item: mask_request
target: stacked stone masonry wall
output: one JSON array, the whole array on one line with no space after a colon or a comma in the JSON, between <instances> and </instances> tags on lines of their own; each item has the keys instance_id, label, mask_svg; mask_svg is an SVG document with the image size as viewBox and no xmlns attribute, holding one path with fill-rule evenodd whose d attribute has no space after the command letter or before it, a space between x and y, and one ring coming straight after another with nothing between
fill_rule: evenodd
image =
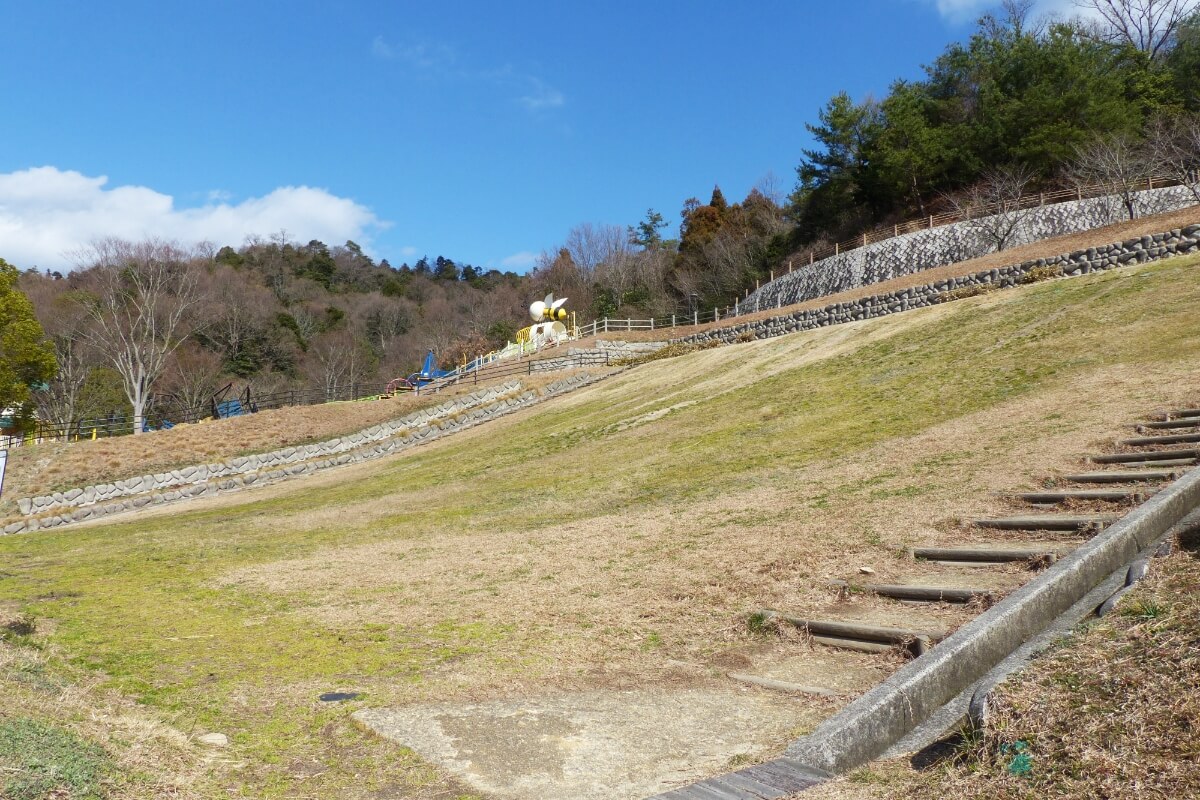
<instances>
[{"instance_id":1,"label":"stacked stone masonry wall","mask_svg":"<svg viewBox=\"0 0 1200 800\"><path fill-rule=\"evenodd\" d=\"M989 253L993 249L981 236L977 223L960 222L903 235L855 249L814 263L800 266L751 293L740 305L742 313L785 306L888 280L950 263L957 263ZM1115 196L1109 196L1034 207L1019 223L1006 247L1013 247L1057 236L1090 230L1127 219L1125 208ZM1136 212L1142 216L1181 209L1196 204L1196 198L1187 187L1179 186L1139 192L1135 201Z\"/></svg>"},{"instance_id":2,"label":"stacked stone masonry wall","mask_svg":"<svg viewBox=\"0 0 1200 800\"><path fill-rule=\"evenodd\" d=\"M1038 277L1034 272L1074 276L1200 251L1200 224L1163 233L1133 238L1118 243L1084 249L1054 257L1029 260L1021 263L862 298L699 333L682 338L683 342L703 342L715 340L726 343L765 338L847 322L874 318L932 305L986 289L1016 286Z\"/></svg>"},{"instance_id":3,"label":"stacked stone masonry wall","mask_svg":"<svg viewBox=\"0 0 1200 800\"><path fill-rule=\"evenodd\" d=\"M342 437L319 443L285 448L267 453L235 458L217 464L205 464L18 500L19 512L26 518L5 524L3 534L34 531L154 505L230 491L392 454L510 413L555 395L559 395L600 379L584 373L549 384L540 392L522 389L521 382L514 380Z\"/></svg>"}]
</instances>

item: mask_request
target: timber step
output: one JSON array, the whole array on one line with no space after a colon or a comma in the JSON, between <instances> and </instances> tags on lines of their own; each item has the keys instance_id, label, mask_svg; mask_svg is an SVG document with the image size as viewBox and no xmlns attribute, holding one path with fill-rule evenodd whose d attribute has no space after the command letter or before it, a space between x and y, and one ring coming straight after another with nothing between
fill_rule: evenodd
<instances>
[{"instance_id":1,"label":"timber step","mask_svg":"<svg viewBox=\"0 0 1200 800\"><path fill-rule=\"evenodd\" d=\"M757 615L762 621L775 620L785 622L807 632L817 643L871 652L879 652L896 647L907 649L914 655L920 655L945 636L945 632L920 631L830 620L807 619L763 609ZM874 645L884 645L880 649Z\"/></svg>"},{"instance_id":2,"label":"timber step","mask_svg":"<svg viewBox=\"0 0 1200 800\"><path fill-rule=\"evenodd\" d=\"M1073 483L1124 483L1173 481L1183 473L1179 470L1154 469L1150 470L1116 471L1083 473L1062 476L1061 480Z\"/></svg>"},{"instance_id":3,"label":"timber step","mask_svg":"<svg viewBox=\"0 0 1200 800\"><path fill-rule=\"evenodd\" d=\"M867 592L893 599L926 602L943 602L968 603L977 600L991 601L1000 593L996 590L990 589L912 585L866 584L858 585L841 581L833 581L829 584L836 588Z\"/></svg>"},{"instance_id":4,"label":"timber step","mask_svg":"<svg viewBox=\"0 0 1200 800\"><path fill-rule=\"evenodd\" d=\"M1046 547L1026 548L955 548L915 547L910 549L911 556L918 559L943 562L1000 563L1027 561L1038 559L1052 563L1062 554L1058 550Z\"/></svg>"},{"instance_id":5,"label":"timber step","mask_svg":"<svg viewBox=\"0 0 1200 800\"><path fill-rule=\"evenodd\" d=\"M1149 493L1144 491L1121 489L1065 489L1061 490L1048 490L1018 493L1012 496L1028 503L1037 504L1053 504L1060 503L1070 500L1090 500L1112 502L1122 502L1126 501L1141 502L1145 500Z\"/></svg>"},{"instance_id":6,"label":"timber step","mask_svg":"<svg viewBox=\"0 0 1200 800\"><path fill-rule=\"evenodd\" d=\"M1191 416L1183 418L1153 421L1149 421L1138 423L1137 427L1148 429L1164 429L1187 428L1195 428L1200 427L1200 416Z\"/></svg>"},{"instance_id":7,"label":"timber step","mask_svg":"<svg viewBox=\"0 0 1200 800\"><path fill-rule=\"evenodd\" d=\"M813 774L805 769L803 765L785 758L774 760L744 768L738 771L711 778L674 790L655 795L649 800L762 800L766 798L784 798L826 781L826 776Z\"/></svg>"},{"instance_id":8,"label":"timber step","mask_svg":"<svg viewBox=\"0 0 1200 800\"><path fill-rule=\"evenodd\" d=\"M1164 450L1153 452L1098 454L1089 456L1089 461L1105 464L1175 461L1191 462L1200 456L1200 449L1194 448Z\"/></svg>"},{"instance_id":9,"label":"timber step","mask_svg":"<svg viewBox=\"0 0 1200 800\"><path fill-rule=\"evenodd\" d=\"M1074 531L1089 527L1107 525L1118 518L1110 515L1039 515L1037 516L1017 516L975 520L973 524L978 527L993 529L1022 531L1027 530L1053 530Z\"/></svg>"},{"instance_id":10,"label":"timber step","mask_svg":"<svg viewBox=\"0 0 1200 800\"><path fill-rule=\"evenodd\" d=\"M1140 447L1200 442L1200 433L1175 433L1156 436L1138 437L1122 440L1118 443L1125 446Z\"/></svg>"},{"instance_id":11,"label":"timber step","mask_svg":"<svg viewBox=\"0 0 1200 800\"><path fill-rule=\"evenodd\" d=\"M837 696L837 692L828 688L795 683L746 673L739 673L731 672L726 675L734 681L777 691L806 694L818 696L831 697Z\"/></svg>"},{"instance_id":12,"label":"timber step","mask_svg":"<svg viewBox=\"0 0 1200 800\"><path fill-rule=\"evenodd\" d=\"M1119 462L1115 462L1127 467L1190 467L1196 465L1198 459L1194 458L1163 459L1133 460ZM1137 453L1128 455L1135 456L1144 456L1148 455L1153 456L1153 453Z\"/></svg>"},{"instance_id":13,"label":"timber step","mask_svg":"<svg viewBox=\"0 0 1200 800\"><path fill-rule=\"evenodd\" d=\"M1165 415L1167 419L1186 418L1195 418L1200 417L1200 408L1193 408L1191 409L1177 409L1168 411Z\"/></svg>"},{"instance_id":14,"label":"timber step","mask_svg":"<svg viewBox=\"0 0 1200 800\"><path fill-rule=\"evenodd\" d=\"M835 648L867 653L884 653L892 651L901 646L901 643L884 643L844 637L837 637L818 635L809 635L813 643ZM909 651L914 655L920 655L927 647L922 646L919 653L915 648Z\"/></svg>"}]
</instances>

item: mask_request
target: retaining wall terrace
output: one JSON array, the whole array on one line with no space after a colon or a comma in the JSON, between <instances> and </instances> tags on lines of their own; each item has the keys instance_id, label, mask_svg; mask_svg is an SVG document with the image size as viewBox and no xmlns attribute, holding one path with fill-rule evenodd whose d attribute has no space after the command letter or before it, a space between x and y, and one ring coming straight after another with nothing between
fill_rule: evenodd
<instances>
[{"instance_id":1,"label":"retaining wall terrace","mask_svg":"<svg viewBox=\"0 0 1200 800\"><path fill-rule=\"evenodd\" d=\"M1026 283L1039 277L1057 274L1073 276L1200 251L1200 223L1162 233L1138 237L1103 246L1087 248L1054 257L1034 259L1011 265L858 299L698 333L681 338L682 342L702 342L716 340L726 343L770 337L847 322L873 318L936 304L991 288L1004 288Z\"/></svg>"},{"instance_id":2,"label":"retaining wall terrace","mask_svg":"<svg viewBox=\"0 0 1200 800\"><path fill-rule=\"evenodd\" d=\"M959 222L912 233L868 245L800 267L759 288L739 304L743 313L793 304L987 254L992 248L981 235L976 223ZM1125 209L1115 195L1035 207L1021 220L1007 246L1013 247L1057 236L1089 230L1128 219ZM1139 216L1177 210L1196 204L1196 198L1187 187L1178 186L1144 191L1137 194L1136 206Z\"/></svg>"},{"instance_id":3,"label":"retaining wall terrace","mask_svg":"<svg viewBox=\"0 0 1200 800\"><path fill-rule=\"evenodd\" d=\"M17 507L26 518L5 524L2 533L11 534L53 527L160 504L231 491L395 453L453 433L591 383L600 379L584 373L546 385L541 392L523 389L517 379L349 435L314 444L285 448L267 453L235 458L216 464L203 464L20 500Z\"/></svg>"}]
</instances>

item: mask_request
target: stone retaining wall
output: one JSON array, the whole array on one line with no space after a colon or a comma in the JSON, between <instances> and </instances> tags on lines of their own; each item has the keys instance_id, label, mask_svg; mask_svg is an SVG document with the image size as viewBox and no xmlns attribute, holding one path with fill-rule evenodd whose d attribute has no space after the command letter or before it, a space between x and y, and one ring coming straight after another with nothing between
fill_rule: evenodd
<instances>
[{"instance_id":1,"label":"stone retaining wall","mask_svg":"<svg viewBox=\"0 0 1200 800\"><path fill-rule=\"evenodd\" d=\"M154 505L235 490L384 456L448 435L599 380L585 373L551 383L538 392L533 390L521 391L521 382L514 380L349 435L319 443L286 448L268 453L236 458L216 464L197 465L161 473L90 486L18 501L18 508L26 518L4 525L4 535L53 527Z\"/></svg>"},{"instance_id":2,"label":"stone retaining wall","mask_svg":"<svg viewBox=\"0 0 1200 800\"><path fill-rule=\"evenodd\" d=\"M789 305L910 274L945 264L960 262L989 253L993 248L981 239L979 230L970 222L961 222L915 232L865 246L801 267L761 287L740 303L743 313ZM1117 198L1110 196L1036 207L1019 224L1008 247L1013 247L1061 235L1090 230L1127 219L1127 214ZM1187 187L1179 186L1139 192L1136 201L1138 214L1143 215L1178 210L1195 204L1196 199Z\"/></svg>"},{"instance_id":3,"label":"stone retaining wall","mask_svg":"<svg viewBox=\"0 0 1200 800\"><path fill-rule=\"evenodd\" d=\"M1200 251L1200 224L1163 233L1143 236L1104 246L1084 249L1050 258L1041 258L877 295L698 333L681 338L682 342L702 342L716 340L726 343L769 337L841 323L878 317L931 305L994 288L1014 286L1037 278L1036 270L1047 276L1058 274L1072 276L1110 269L1122 265L1147 262L1174 255Z\"/></svg>"}]
</instances>

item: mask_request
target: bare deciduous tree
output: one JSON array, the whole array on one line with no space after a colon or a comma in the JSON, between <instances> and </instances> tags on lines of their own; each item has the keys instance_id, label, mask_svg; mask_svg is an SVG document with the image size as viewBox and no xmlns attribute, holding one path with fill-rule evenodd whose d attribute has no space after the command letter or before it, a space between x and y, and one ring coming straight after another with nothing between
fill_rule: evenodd
<instances>
[{"instance_id":1,"label":"bare deciduous tree","mask_svg":"<svg viewBox=\"0 0 1200 800\"><path fill-rule=\"evenodd\" d=\"M1176 180L1191 192L1196 202L1200 204L1200 115L1172 117L1158 117L1151 124L1148 134L1148 142L1154 162L1161 173Z\"/></svg>"},{"instance_id":2,"label":"bare deciduous tree","mask_svg":"<svg viewBox=\"0 0 1200 800\"><path fill-rule=\"evenodd\" d=\"M1169 50L1179 27L1197 8L1197 0L1076 0L1076 6L1099 15L1103 22L1099 32L1105 40L1129 44L1146 53L1153 59L1157 59Z\"/></svg>"},{"instance_id":3,"label":"bare deciduous tree","mask_svg":"<svg viewBox=\"0 0 1200 800\"><path fill-rule=\"evenodd\" d=\"M955 212L964 219L965 226L976 233L991 251L1001 251L1010 245L1021 224L1033 210L1023 199L1034 175L1031 169L1023 165L1011 165L987 171L982 180L962 192L948 197Z\"/></svg>"},{"instance_id":4,"label":"bare deciduous tree","mask_svg":"<svg viewBox=\"0 0 1200 800\"><path fill-rule=\"evenodd\" d=\"M176 403L184 409L202 409L222 384L223 366L221 357L217 354L190 343L178 348L169 360L162 382L164 391L172 396Z\"/></svg>"},{"instance_id":5,"label":"bare deciduous tree","mask_svg":"<svg viewBox=\"0 0 1200 800\"><path fill-rule=\"evenodd\" d=\"M147 401L166 364L167 359L193 331L192 315L202 299L201 276L189 253L175 243L154 239L137 242L109 238L98 241L74 256L78 266L94 268L92 292L84 304L94 322L88 334L90 340L120 374L126 395L133 409L135 435L142 432Z\"/></svg>"},{"instance_id":6,"label":"bare deciduous tree","mask_svg":"<svg viewBox=\"0 0 1200 800\"><path fill-rule=\"evenodd\" d=\"M1082 188L1098 184L1105 187L1104 197L1121 204L1129 220L1135 219L1138 213L1140 192L1147 187L1149 178L1154 174L1154 160L1144 144L1127 133L1118 133L1108 136L1098 137L1088 144L1077 148L1075 157L1067 170L1068 177L1075 186ZM1110 219L1114 216L1110 210Z\"/></svg>"}]
</instances>

